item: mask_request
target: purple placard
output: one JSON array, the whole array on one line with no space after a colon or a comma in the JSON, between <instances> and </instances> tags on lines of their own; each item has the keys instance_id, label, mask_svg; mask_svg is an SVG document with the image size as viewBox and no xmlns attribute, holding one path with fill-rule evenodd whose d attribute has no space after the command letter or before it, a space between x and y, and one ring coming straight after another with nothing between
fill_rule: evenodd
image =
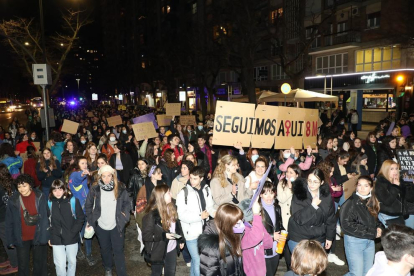
<instances>
[{"instance_id":1,"label":"purple placard","mask_svg":"<svg viewBox=\"0 0 414 276\"><path fill-rule=\"evenodd\" d=\"M148 114L138 117L132 119L134 124L136 124L146 122L152 122L154 125L155 129L157 129L159 128L155 117L153 113L148 113Z\"/></svg>"},{"instance_id":2,"label":"purple placard","mask_svg":"<svg viewBox=\"0 0 414 276\"><path fill-rule=\"evenodd\" d=\"M269 173L272 166L272 165L271 161L267 170L260 180L259 185L255 193L252 198L249 208L250 210L252 207L252 206L256 200L259 196L263 188L264 184L265 183Z\"/></svg>"}]
</instances>

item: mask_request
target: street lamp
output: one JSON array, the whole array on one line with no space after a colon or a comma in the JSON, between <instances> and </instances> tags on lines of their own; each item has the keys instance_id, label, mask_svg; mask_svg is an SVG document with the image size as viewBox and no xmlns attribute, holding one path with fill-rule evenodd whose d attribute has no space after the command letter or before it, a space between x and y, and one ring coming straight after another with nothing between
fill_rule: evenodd
<instances>
[{"instance_id":1,"label":"street lamp","mask_svg":"<svg viewBox=\"0 0 414 276\"><path fill-rule=\"evenodd\" d=\"M79 85L80 79L76 79L78 86L78 96L79 94Z\"/></svg>"},{"instance_id":2,"label":"street lamp","mask_svg":"<svg viewBox=\"0 0 414 276\"><path fill-rule=\"evenodd\" d=\"M289 94L291 92L291 88L290 84L286 83L284 83L284 85L283 83L281 87L281 91L285 96L285 107L286 105L286 100L287 102L286 95Z\"/></svg>"},{"instance_id":3,"label":"street lamp","mask_svg":"<svg viewBox=\"0 0 414 276\"><path fill-rule=\"evenodd\" d=\"M25 46L29 46L30 45L29 42L25 42L24 44Z\"/></svg>"}]
</instances>

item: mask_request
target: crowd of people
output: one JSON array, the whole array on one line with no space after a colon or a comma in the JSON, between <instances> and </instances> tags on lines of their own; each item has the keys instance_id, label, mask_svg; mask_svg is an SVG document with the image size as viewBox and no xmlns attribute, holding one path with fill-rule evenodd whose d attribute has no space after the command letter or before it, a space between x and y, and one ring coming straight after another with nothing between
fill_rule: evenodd
<instances>
[{"instance_id":1,"label":"crowd of people","mask_svg":"<svg viewBox=\"0 0 414 276\"><path fill-rule=\"evenodd\" d=\"M151 111L118 110L114 107L93 108L93 117L89 116L91 108L66 109L60 106L55 112L56 127L45 141L37 112L27 112L28 124L22 125L15 117L9 127L0 129L0 236L9 260L0 264L0 275L15 273L28 276L33 265L33 275L47 275L47 252L51 246L57 275L76 275L76 261L84 260L93 267L98 261L92 254L92 239L98 238L105 276L112 275L113 264L118 275L128 275L125 262L125 229L133 216L136 225L143 258L151 267L151 276L174 275L180 253L190 269L189 275L240 275L275 276L281 258L287 265L286 275L318 275L326 269L328 262L341 266L346 263L336 255L336 241L343 239L350 276L381 275L407 275L414 266L414 208L414 183L402 180L396 149L414 149L414 114L397 121L393 112L362 140L357 133L358 114L353 110L345 117L338 108L330 117L323 111L316 149L307 145L302 149L257 149L238 143L231 147L213 145L214 114L209 114L195 125L181 125L178 117L173 117L169 126L159 126L157 137L137 141L132 128L132 119ZM76 134L62 133L60 129L64 118L80 123ZM123 124L112 128L106 119L115 115L122 116ZM354 180L355 193L345 198L344 184ZM375 241L382 238L385 253L380 252L375 256ZM252 198L270 165L270 171L260 188L257 199ZM390 274L379 274L381 268ZM34 261L30 265L30 253Z\"/></svg>"}]
</instances>

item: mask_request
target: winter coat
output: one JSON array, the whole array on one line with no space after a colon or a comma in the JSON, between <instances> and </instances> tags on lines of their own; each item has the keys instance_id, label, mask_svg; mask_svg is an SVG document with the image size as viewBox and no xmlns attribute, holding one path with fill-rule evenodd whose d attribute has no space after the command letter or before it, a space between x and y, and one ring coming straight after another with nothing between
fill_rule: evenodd
<instances>
[{"instance_id":1,"label":"winter coat","mask_svg":"<svg viewBox=\"0 0 414 276\"><path fill-rule=\"evenodd\" d=\"M77 154L75 153L64 152L62 155L61 162L61 168L64 172L71 164L70 163L75 160Z\"/></svg>"},{"instance_id":2,"label":"winter coat","mask_svg":"<svg viewBox=\"0 0 414 276\"><path fill-rule=\"evenodd\" d=\"M173 199L176 199L179 192L186 186L189 179L187 178L189 177L183 177L180 173L173 181L170 190L171 190L171 194Z\"/></svg>"},{"instance_id":3,"label":"winter coat","mask_svg":"<svg viewBox=\"0 0 414 276\"><path fill-rule=\"evenodd\" d=\"M36 172L36 165L38 162L36 159L32 158L28 158L24 163L24 169L23 173L28 174L34 179L35 183L34 182L34 187L39 187L41 184L39 180L38 179Z\"/></svg>"},{"instance_id":4,"label":"winter coat","mask_svg":"<svg viewBox=\"0 0 414 276\"><path fill-rule=\"evenodd\" d=\"M145 182L145 177L143 176L142 175L138 168L135 168L132 172L132 174L128 183L127 190L131 193L132 197L132 202L135 204L137 197L139 191L142 186L144 186Z\"/></svg>"},{"instance_id":5,"label":"winter coat","mask_svg":"<svg viewBox=\"0 0 414 276\"><path fill-rule=\"evenodd\" d=\"M316 210L312 203L312 196L308 190L307 182L306 179L298 178L293 184L293 194L291 210L292 217L290 217L288 226L290 239L296 242L306 239L313 239L322 243L328 240L333 241L335 238L335 230L336 224L334 204L330 192L329 185L325 184L321 185L319 189L319 197L321 201Z\"/></svg>"},{"instance_id":6,"label":"winter coat","mask_svg":"<svg viewBox=\"0 0 414 276\"><path fill-rule=\"evenodd\" d=\"M171 187L173 180L178 176L180 172L180 168L178 167L169 168L166 162L162 160L159 164L159 168L161 169L162 175L162 179L164 182L164 183L170 187Z\"/></svg>"},{"instance_id":7,"label":"winter coat","mask_svg":"<svg viewBox=\"0 0 414 276\"><path fill-rule=\"evenodd\" d=\"M282 188L282 184L280 181L277 186L277 200L278 200L281 211L283 226L286 230L288 229L288 225L289 219L291 215L291 205L293 194L292 190L286 185L285 188Z\"/></svg>"},{"instance_id":8,"label":"winter coat","mask_svg":"<svg viewBox=\"0 0 414 276\"><path fill-rule=\"evenodd\" d=\"M246 227L241 242L242 253L243 259L243 264L244 272L249 276L261 276L266 275L266 266L265 259L264 250L268 249L272 250L273 242L273 232L271 236L267 233L265 228L262 223L262 219L260 215L254 215L252 225L245 223Z\"/></svg>"},{"instance_id":9,"label":"winter coat","mask_svg":"<svg viewBox=\"0 0 414 276\"><path fill-rule=\"evenodd\" d=\"M68 185L69 188L74 196L78 199L83 210L85 210L85 204L87 196L89 192L88 183L88 176L86 175L82 176L82 171L76 171L71 173L69 178Z\"/></svg>"},{"instance_id":10,"label":"winter coat","mask_svg":"<svg viewBox=\"0 0 414 276\"><path fill-rule=\"evenodd\" d=\"M353 113L351 117L351 123L354 124L358 124L359 118L357 113Z\"/></svg>"},{"instance_id":11,"label":"winter coat","mask_svg":"<svg viewBox=\"0 0 414 276\"><path fill-rule=\"evenodd\" d=\"M6 165L13 179L15 179L19 174L20 176L20 169L23 165L23 161L21 157L20 156L12 157L8 156L0 161L0 163L2 163Z\"/></svg>"},{"instance_id":12,"label":"winter coat","mask_svg":"<svg viewBox=\"0 0 414 276\"><path fill-rule=\"evenodd\" d=\"M118 194L116 206L116 211L115 215L116 219L116 225L118 232L122 235L124 231L126 225L130 219L131 203L131 199L123 183L118 182ZM88 194L85 205L85 212L89 225L95 228L98 224L98 220L101 216L101 190L99 185L93 185Z\"/></svg>"},{"instance_id":13,"label":"winter coat","mask_svg":"<svg viewBox=\"0 0 414 276\"><path fill-rule=\"evenodd\" d=\"M377 164L376 173L377 175L381 167L385 160L394 160L396 161L396 155L391 152L390 152L386 149L385 145L381 145L378 149L377 154ZM395 159L393 159L394 157Z\"/></svg>"},{"instance_id":14,"label":"winter coat","mask_svg":"<svg viewBox=\"0 0 414 276\"><path fill-rule=\"evenodd\" d=\"M301 162L299 158L295 160L293 155L290 156L290 157L284 160L284 162L281 161L277 162L277 170L278 178L280 179L284 178L284 174L287 170L288 166L292 164L297 164L302 171L305 171L309 169L312 164L313 158L312 160L312 156L306 156L306 158L304 162ZM283 173L283 177L282 175Z\"/></svg>"},{"instance_id":15,"label":"winter coat","mask_svg":"<svg viewBox=\"0 0 414 276\"><path fill-rule=\"evenodd\" d=\"M200 256L200 275L207 276L239 276L243 275L243 266L241 257L232 257L229 250L226 247L226 262L221 259L219 247L219 237L217 229L215 225L214 221L210 221L207 225L204 233L199 236L198 241L198 245ZM231 246L228 243L227 246Z\"/></svg>"},{"instance_id":16,"label":"winter coat","mask_svg":"<svg viewBox=\"0 0 414 276\"><path fill-rule=\"evenodd\" d=\"M127 153L121 152L120 154L120 158L123 168L122 172L118 172L121 182L126 183L130 182L129 181L130 175L134 167L132 161L131 157ZM116 161L117 153L113 154L109 160L109 164L112 168L116 169Z\"/></svg>"},{"instance_id":17,"label":"winter coat","mask_svg":"<svg viewBox=\"0 0 414 276\"><path fill-rule=\"evenodd\" d=\"M377 147L378 146L365 144L363 147L368 158L368 162L367 163L369 174L374 174L377 166Z\"/></svg>"},{"instance_id":18,"label":"winter coat","mask_svg":"<svg viewBox=\"0 0 414 276\"><path fill-rule=\"evenodd\" d=\"M181 160L179 163L177 160L179 156L184 156L184 152L182 148L179 146L174 147L174 149L171 148L171 145L169 144L167 144L163 146L162 151L162 156L164 156L164 152L168 149L171 149L174 151L175 159L176 160L178 165L181 165Z\"/></svg>"},{"instance_id":19,"label":"winter coat","mask_svg":"<svg viewBox=\"0 0 414 276\"><path fill-rule=\"evenodd\" d=\"M187 240L192 240L197 239L199 235L203 233L203 229L209 218L202 220L201 218L201 214L204 210L203 210L200 202L200 198L198 193L190 184L186 185L188 193L187 198L187 204L185 198L185 192L186 191L182 190L178 193L176 203L178 216L180 220L184 235ZM204 209L209 213L211 217L215 216L216 209L214 207L214 202L212 197L212 193L207 184L201 187L206 204L206 208Z\"/></svg>"},{"instance_id":20,"label":"winter coat","mask_svg":"<svg viewBox=\"0 0 414 276\"><path fill-rule=\"evenodd\" d=\"M203 168L205 172L205 178L209 172L212 172L212 165L210 166L208 155L204 153L200 150L196 150L195 154L197 161L197 165ZM210 158L211 156L211 150L209 150Z\"/></svg>"},{"instance_id":21,"label":"winter coat","mask_svg":"<svg viewBox=\"0 0 414 276\"><path fill-rule=\"evenodd\" d=\"M370 269L366 275L367 276L402 276L396 271L391 267L388 265L388 261L384 252L385 251L380 251L375 254L375 259L374 264L371 269ZM403 276L409 276L412 274L410 273L407 274Z\"/></svg>"},{"instance_id":22,"label":"winter coat","mask_svg":"<svg viewBox=\"0 0 414 276\"><path fill-rule=\"evenodd\" d=\"M233 201L232 188L232 184L226 179L227 186L223 188L221 185L219 178L212 178L210 185L214 202L215 202L214 208L217 209L221 204L226 203L231 203L238 204ZM245 187L245 180L242 175L236 173L238 180L237 184L238 188L237 199L239 203L246 198L250 198L253 194L251 190Z\"/></svg>"},{"instance_id":23,"label":"winter coat","mask_svg":"<svg viewBox=\"0 0 414 276\"><path fill-rule=\"evenodd\" d=\"M283 225L283 222L281 214L281 209L279 205L277 204L274 205L275 214L276 218L275 219L276 223L274 224L273 225L272 220L266 210L263 208L264 219L263 223L266 230L268 234L273 236L274 231L275 232L278 232L282 230L286 230Z\"/></svg>"},{"instance_id":24,"label":"winter coat","mask_svg":"<svg viewBox=\"0 0 414 276\"><path fill-rule=\"evenodd\" d=\"M374 240L377 234L377 228L382 228L382 224L379 222L378 218L373 217L368 210L366 205L369 199L364 200L359 197L356 193L353 193L351 197L341 206L340 211L340 215L341 227L344 234L361 239L365 239Z\"/></svg>"},{"instance_id":25,"label":"winter coat","mask_svg":"<svg viewBox=\"0 0 414 276\"><path fill-rule=\"evenodd\" d=\"M348 181L349 179L347 175L348 174L342 175L340 170L339 165L336 161L333 161L334 167L333 177L336 181L337 184L342 186L344 182ZM349 168L348 166L344 166L346 171L346 173L350 173Z\"/></svg>"},{"instance_id":26,"label":"winter coat","mask_svg":"<svg viewBox=\"0 0 414 276\"><path fill-rule=\"evenodd\" d=\"M40 163L37 163L36 168L37 178L38 176L39 181L41 181L41 187L43 192L48 193L52 184L54 180L59 179L62 177L62 172L60 168L60 164L58 160L55 160L56 167L57 168L52 171L49 170L50 160L46 160L46 167L48 171L46 172L40 170Z\"/></svg>"},{"instance_id":27,"label":"winter coat","mask_svg":"<svg viewBox=\"0 0 414 276\"><path fill-rule=\"evenodd\" d=\"M81 206L78 199L75 199L75 210L72 210L72 205L70 201L70 197L62 198L58 199L54 197L50 200L51 202L51 209L49 209L50 218L50 226L49 231L50 237L50 241L52 245L69 245L78 243L80 239L79 232L81 231L85 221L85 216Z\"/></svg>"},{"instance_id":28,"label":"winter coat","mask_svg":"<svg viewBox=\"0 0 414 276\"><path fill-rule=\"evenodd\" d=\"M318 152L322 159L325 160L328 155L330 154L329 150L325 149L319 149Z\"/></svg>"},{"instance_id":29,"label":"winter coat","mask_svg":"<svg viewBox=\"0 0 414 276\"><path fill-rule=\"evenodd\" d=\"M390 216L402 216L404 213L404 204L405 190L405 186L402 182L400 185L393 184L387 179L383 175L378 175L375 184L375 193L377 198L380 203L380 212Z\"/></svg>"},{"instance_id":30,"label":"winter coat","mask_svg":"<svg viewBox=\"0 0 414 276\"><path fill-rule=\"evenodd\" d=\"M150 261L151 264L163 264L165 257L169 240L165 237L167 232L162 228L162 221L158 209L154 209L143 217L142 238L145 246L144 250L146 250L147 254L151 256ZM176 250L178 255L180 251L179 244L184 242L183 234L181 228L180 221L176 220L175 233L183 237L177 240L177 245Z\"/></svg>"},{"instance_id":31,"label":"winter coat","mask_svg":"<svg viewBox=\"0 0 414 276\"><path fill-rule=\"evenodd\" d=\"M20 192L15 192L8 202L7 206L5 227L7 246L23 247L22 235L21 214L21 205L19 200ZM44 194L40 190L34 189L31 191L34 192L36 197L35 203L37 211L40 217L36 226L35 234L34 236L33 245L44 245L48 243L49 238L49 234L48 230L49 226L48 213L47 200Z\"/></svg>"},{"instance_id":32,"label":"winter coat","mask_svg":"<svg viewBox=\"0 0 414 276\"><path fill-rule=\"evenodd\" d=\"M16 151L19 151L21 153L26 153L28 145L29 146L31 146L35 148L35 152L36 151L38 150L31 141L23 141L19 143L16 146Z\"/></svg>"},{"instance_id":33,"label":"winter coat","mask_svg":"<svg viewBox=\"0 0 414 276\"><path fill-rule=\"evenodd\" d=\"M53 154L59 162L59 164L61 163L62 153L64 150L64 148L65 142L61 141L63 142L55 142L55 145L51 147L51 150Z\"/></svg>"}]
</instances>

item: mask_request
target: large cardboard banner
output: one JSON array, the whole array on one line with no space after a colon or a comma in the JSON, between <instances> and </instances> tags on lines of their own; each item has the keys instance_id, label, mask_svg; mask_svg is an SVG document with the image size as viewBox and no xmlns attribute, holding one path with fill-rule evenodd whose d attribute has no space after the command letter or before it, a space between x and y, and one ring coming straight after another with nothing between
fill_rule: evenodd
<instances>
[{"instance_id":1,"label":"large cardboard banner","mask_svg":"<svg viewBox=\"0 0 414 276\"><path fill-rule=\"evenodd\" d=\"M131 119L133 120L133 124L136 124L146 122L152 122L154 125L155 129L158 129L158 125L156 121L154 113L148 113L148 114Z\"/></svg>"},{"instance_id":2,"label":"large cardboard banner","mask_svg":"<svg viewBox=\"0 0 414 276\"><path fill-rule=\"evenodd\" d=\"M122 119L120 115L116 115L118 116L115 116L107 118L108 126L112 127L116 127L117 125L121 125L123 124Z\"/></svg>"},{"instance_id":3,"label":"large cardboard banner","mask_svg":"<svg viewBox=\"0 0 414 276\"><path fill-rule=\"evenodd\" d=\"M414 180L414 150L400 149L402 150L397 150L398 163L400 164L401 168L401 174L403 178L403 180L409 182L413 182Z\"/></svg>"},{"instance_id":4,"label":"large cardboard banner","mask_svg":"<svg viewBox=\"0 0 414 276\"><path fill-rule=\"evenodd\" d=\"M180 118L180 124L184 126L191 125L193 126L196 125L196 119L194 115L181 115Z\"/></svg>"},{"instance_id":5,"label":"large cardboard banner","mask_svg":"<svg viewBox=\"0 0 414 276\"><path fill-rule=\"evenodd\" d=\"M181 103L166 103L166 115L175 116L180 116L181 114Z\"/></svg>"},{"instance_id":6,"label":"large cardboard banner","mask_svg":"<svg viewBox=\"0 0 414 276\"><path fill-rule=\"evenodd\" d=\"M237 142L241 142L243 147L250 147L251 137L255 128L255 104L250 104L222 101L216 101L216 109L214 127L213 144L217 145L232 146Z\"/></svg>"},{"instance_id":7,"label":"large cardboard banner","mask_svg":"<svg viewBox=\"0 0 414 276\"><path fill-rule=\"evenodd\" d=\"M358 180L358 176L354 176L354 177L343 183L343 191L345 199L346 200L355 192L356 188L357 180Z\"/></svg>"},{"instance_id":8,"label":"large cardboard banner","mask_svg":"<svg viewBox=\"0 0 414 276\"><path fill-rule=\"evenodd\" d=\"M65 119L64 120L62 127L61 132L73 134L76 134L78 129L79 123L75 122Z\"/></svg>"},{"instance_id":9,"label":"large cardboard banner","mask_svg":"<svg viewBox=\"0 0 414 276\"><path fill-rule=\"evenodd\" d=\"M273 145L275 149L287 149L293 146L297 149L310 145L315 149L318 126L318 110L275 106L259 105L256 109L254 104L239 103L233 102L217 101L214 126L213 144L218 145L232 146L237 142L241 142L243 147L248 147L263 148L271 148Z\"/></svg>"},{"instance_id":10,"label":"large cardboard banner","mask_svg":"<svg viewBox=\"0 0 414 276\"><path fill-rule=\"evenodd\" d=\"M145 123L141 123L132 125L133 130L137 141L140 141L145 139L145 137L148 138L153 138L158 136L158 134L156 131L152 122L143 122Z\"/></svg>"},{"instance_id":11,"label":"large cardboard banner","mask_svg":"<svg viewBox=\"0 0 414 276\"><path fill-rule=\"evenodd\" d=\"M172 120L172 116L164 115L157 115L157 118L158 126L170 126L171 120Z\"/></svg>"}]
</instances>

